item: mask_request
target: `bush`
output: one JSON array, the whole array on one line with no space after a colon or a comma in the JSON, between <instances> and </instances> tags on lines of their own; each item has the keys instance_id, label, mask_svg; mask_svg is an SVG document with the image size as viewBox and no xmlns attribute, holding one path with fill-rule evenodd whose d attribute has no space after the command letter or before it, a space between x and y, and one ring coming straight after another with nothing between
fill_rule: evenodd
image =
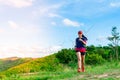
<instances>
[{"instance_id":1,"label":"bush","mask_svg":"<svg viewBox=\"0 0 120 80\"><path fill-rule=\"evenodd\" d=\"M93 53L91 54L87 54L85 61L86 61L86 64L100 64L104 62L106 60L104 59L103 59L101 55Z\"/></svg>"},{"instance_id":2,"label":"bush","mask_svg":"<svg viewBox=\"0 0 120 80\"><path fill-rule=\"evenodd\" d=\"M60 63L67 64L69 64L71 62L76 62L77 61L77 57L75 51L72 49L63 49L56 54L56 58L58 59Z\"/></svg>"}]
</instances>

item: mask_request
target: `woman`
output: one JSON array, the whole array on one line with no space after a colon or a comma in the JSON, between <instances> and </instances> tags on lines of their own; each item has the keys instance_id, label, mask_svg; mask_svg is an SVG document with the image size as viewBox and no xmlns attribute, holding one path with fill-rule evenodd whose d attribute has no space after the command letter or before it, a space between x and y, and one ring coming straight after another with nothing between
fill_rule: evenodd
<instances>
[{"instance_id":1,"label":"woman","mask_svg":"<svg viewBox=\"0 0 120 80\"><path fill-rule=\"evenodd\" d=\"M84 72L85 71L84 66L84 62L86 50L85 46L86 44L87 39L83 34L81 30L80 32L79 30L78 35L80 37L76 38L76 43L75 48L78 60L78 72L82 72L80 71Z\"/></svg>"}]
</instances>

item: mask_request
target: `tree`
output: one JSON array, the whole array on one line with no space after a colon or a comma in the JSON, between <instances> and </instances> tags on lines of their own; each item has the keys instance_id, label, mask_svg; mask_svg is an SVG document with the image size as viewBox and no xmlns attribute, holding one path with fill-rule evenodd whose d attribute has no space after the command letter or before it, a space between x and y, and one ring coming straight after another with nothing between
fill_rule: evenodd
<instances>
[{"instance_id":1,"label":"tree","mask_svg":"<svg viewBox=\"0 0 120 80\"><path fill-rule=\"evenodd\" d=\"M74 50L72 49L62 49L60 52L59 50L57 54L56 55L57 60L58 59L60 63L67 64L71 63L72 62L77 62L77 57Z\"/></svg>"},{"instance_id":2,"label":"tree","mask_svg":"<svg viewBox=\"0 0 120 80\"><path fill-rule=\"evenodd\" d=\"M120 37L119 33L117 31L117 27L113 27L112 30L111 34L113 35L110 37L108 37L108 40L111 41L111 45L110 43L109 45L113 50L116 56L117 61L119 57L118 44L119 46Z\"/></svg>"}]
</instances>

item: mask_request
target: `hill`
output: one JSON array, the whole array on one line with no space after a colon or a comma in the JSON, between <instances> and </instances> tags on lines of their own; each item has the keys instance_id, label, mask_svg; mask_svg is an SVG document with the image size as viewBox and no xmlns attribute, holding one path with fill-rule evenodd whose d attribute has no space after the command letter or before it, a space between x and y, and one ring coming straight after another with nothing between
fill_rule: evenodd
<instances>
[{"instance_id":1,"label":"hill","mask_svg":"<svg viewBox=\"0 0 120 80\"><path fill-rule=\"evenodd\" d=\"M0 72L0 79L5 80L69 80L82 80L86 79L93 80L112 80L119 80L120 76L119 74L120 68L120 62L115 60L110 60L109 57L103 57L106 55L109 55L107 51L103 48L93 49L92 47L92 49L88 47L88 51L86 55L86 72L84 73L77 73L77 58L73 49L64 49L60 51L57 51L59 52L45 57L39 58L32 60L31 60L27 62L10 68L4 71ZM104 52L105 55L103 55ZM104 60L107 59L109 60ZM101 53L102 52L102 55Z\"/></svg>"},{"instance_id":2,"label":"hill","mask_svg":"<svg viewBox=\"0 0 120 80\"><path fill-rule=\"evenodd\" d=\"M83 74L83 72L79 73L77 73L77 68L72 68L66 67L65 69L65 67L61 70L63 71L59 70L61 71L44 71L32 72L28 73L16 74L12 75L8 77L7 77L4 75L0 75L0 78L2 78L2 80L120 80L120 62L116 62L112 61L114 62L108 62L101 65L86 65L86 70Z\"/></svg>"},{"instance_id":3,"label":"hill","mask_svg":"<svg viewBox=\"0 0 120 80\"><path fill-rule=\"evenodd\" d=\"M45 71L53 71L60 70L62 66L61 67L61 63L60 65L59 62L55 56L56 55L49 55L51 56L47 56L42 58L38 58L34 60L32 60L28 62L22 64L12 67L7 70L0 73L0 74L8 76L11 76L13 74L28 73L34 72Z\"/></svg>"},{"instance_id":4,"label":"hill","mask_svg":"<svg viewBox=\"0 0 120 80\"><path fill-rule=\"evenodd\" d=\"M0 72L3 71L7 70L8 69L18 65L32 60L32 58L26 58L12 57L8 57L10 58L6 58L0 59Z\"/></svg>"}]
</instances>

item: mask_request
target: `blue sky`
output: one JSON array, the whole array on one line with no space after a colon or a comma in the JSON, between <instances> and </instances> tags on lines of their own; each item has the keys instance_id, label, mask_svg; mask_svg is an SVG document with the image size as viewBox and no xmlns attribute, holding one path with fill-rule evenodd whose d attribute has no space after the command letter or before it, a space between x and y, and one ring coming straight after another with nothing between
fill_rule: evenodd
<instances>
[{"instance_id":1,"label":"blue sky","mask_svg":"<svg viewBox=\"0 0 120 80\"><path fill-rule=\"evenodd\" d=\"M16 56L21 57L39 57L44 56L57 51L61 49L62 48L72 48L74 45L75 38L78 36L77 33L80 30L82 30L84 34L88 37L88 44L86 45L97 45L95 46L101 45L103 46L108 44L109 42L106 38L111 35L111 30L113 26L117 26L118 30L119 33L120 31L120 1L118 0L0 0L0 48L0 54L1 58L4 57Z\"/></svg>"}]
</instances>

